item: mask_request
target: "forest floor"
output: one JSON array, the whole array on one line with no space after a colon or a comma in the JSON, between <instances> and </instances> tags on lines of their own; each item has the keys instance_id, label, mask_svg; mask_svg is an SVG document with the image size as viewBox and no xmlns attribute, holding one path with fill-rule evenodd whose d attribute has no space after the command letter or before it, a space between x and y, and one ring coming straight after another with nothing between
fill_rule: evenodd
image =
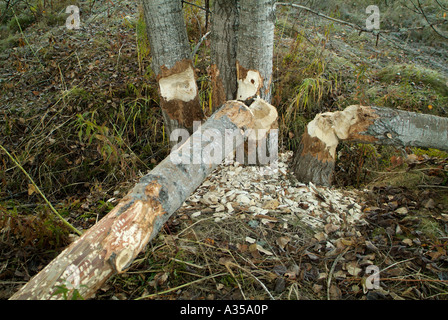
<instances>
[{"instance_id":1,"label":"forest floor","mask_svg":"<svg viewBox=\"0 0 448 320\"><path fill-rule=\"evenodd\" d=\"M287 167L303 128L318 112L340 110L353 103L372 104L444 116L448 115L448 80L447 51L391 35L376 42L376 37L309 15L303 20L283 7L285 15L277 21L274 67L274 104L278 109L282 137L278 175L262 177L254 167L245 167L233 162L223 163L181 207L146 250L139 255L126 273L112 278L99 289L94 299L203 299L354 300L377 299L446 299L448 290L448 154L440 151L411 148L374 147L369 145L341 145L339 149L335 185L331 188L300 184ZM168 155L168 141L164 134L155 78L150 68L150 54L142 20L133 1L119 1L114 5L94 5L81 12L81 30L69 30L64 26L66 14L42 16L22 31L13 33L2 27L0 43L0 145L10 152L34 181L35 186L4 152L0 150L0 299L7 299L60 252L75 238L54 216L37 191L37 185L62 216L79 229L86 230L110 211L137 181ZM203 110L209 115L210 83L207 72L210 42L206 39L195 57ZM193 48L205 32L201 12L193 7L186 7L186 19ZM373 271L379 271L379 286L370 287L368 281L376 278ZM27 15L19 14L22 25L26 23Z\"/></svg>"}]
</instances>

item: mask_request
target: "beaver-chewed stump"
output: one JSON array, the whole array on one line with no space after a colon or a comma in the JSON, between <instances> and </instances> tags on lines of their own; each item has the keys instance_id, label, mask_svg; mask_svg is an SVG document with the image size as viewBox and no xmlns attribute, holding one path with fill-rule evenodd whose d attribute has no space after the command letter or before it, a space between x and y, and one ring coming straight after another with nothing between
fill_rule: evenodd
<instances>
[{"instance_id":1,"label":"beaver-chewed stump","mask_svg":"<svg viewBox=\"0 0 448 320\"><path fill-rule=\"evenodd\" d=\"M312 182L317 185L330 186L332 182L336 156L336 149L340 141L347 141L399 146L410 146L443 150L448 150L448 118L393 109L368 106L352 105L341 111L318 114L307 126L302 136L291 165L292 170L299 181L306 183Z\"/></svg>"}]
</instances>

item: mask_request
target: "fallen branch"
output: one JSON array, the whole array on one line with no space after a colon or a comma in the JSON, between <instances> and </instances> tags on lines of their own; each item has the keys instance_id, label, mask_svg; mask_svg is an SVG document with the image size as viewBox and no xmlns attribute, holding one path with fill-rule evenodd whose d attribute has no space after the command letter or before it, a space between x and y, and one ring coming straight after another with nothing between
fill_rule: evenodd
<instances>
[{"instance_id":1,"label":"fallen branch","mask_svg":"<svg viewBox=\"0 0 448 320\"><path fill-rule=\"evenodd\" d=\"M291 6L295 8L304 10L318 16L337 23L348 26L355 29L359 31L366 32L376 33L379 31L365 28L356 24L346 21L331 17L305 6L291 3L277 2L276 1L275 6Z\"/></svg>"},{"instance_id":2,"label":"fallen branch","mask_svg":"<svg viewBox=\"0 0 448 320\"><path fill-rule=\"evenodd\" d=\"M315 184L326 186L331 185L336 156L336 149L340 141L347 141L399 146L405 147L410 146L443 150L448 150L448 118L393 109L355 105L347 107L344 111L330 112L319 114L307 126L293 160L292 168L298 180L306 183L311 182Z\"/></svg>"},{"instance_id":3,"label":"fallen branch","mask_svg":"<svg viewBox=\"0 0 448 320\"><path fill-rule=\"evenodd\" d=\"M14 295L10 299L63 299L64 295L57 293L58 288L66 289L64 293L69 298L74 295L80 296L86 299L92 296L101 285L113 275L125 272L137 256L158 233L165 223L172 215L227 155L243 143L246 132L262 124L268 125L266 129L276 120L276 116L270 122L265 119L266 114L272 114L275 108L261 100L257 100L249 108L239 101L229 101L209 118L198 130L148 174L141 178L139 182L119 203L115 208L67 248ZM214 137L210 137L207 132L218 133ZM225 141L220 142L217 136L224 137ZM220 157L211 159L212 153ZM270 111L259 112L265 109ZM231 145L229 149L229 137Z\"/></svg>"},{"instance_id":4,"label":"fallen branch","mask_svg":"<svg viewBox=\"0 0 448 320\"><path fill-rule=\"evenodd\" d=\"M320 12L305 6L291 3L280 2L276 2L274 6L290 6L295 8L304 10L320 17L352 28L360 32L372 33L378 37L383 34L396 33L402 33L402 30L386 30L370 29L366 28L354 23L332 17L324 14ZM422 9L421 12L428 24L428 26L411 27L403 30L406 32L412 30L421 30L429 26L437 33L441 36L447 38L438 32L434 27L440 25L444 25L446 22L446 20L443 20L436 23L430 23L424 13Z\"/></svg>"}]
</instances>

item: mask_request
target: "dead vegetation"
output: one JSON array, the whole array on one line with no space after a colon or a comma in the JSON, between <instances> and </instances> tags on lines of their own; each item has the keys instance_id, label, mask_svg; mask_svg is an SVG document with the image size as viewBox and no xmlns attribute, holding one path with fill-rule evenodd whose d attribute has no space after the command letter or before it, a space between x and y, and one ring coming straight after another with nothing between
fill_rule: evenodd
<instances>
[{"instance_id":1,"label":"dead vegetation","mask_svg":"<svg viewBox=\"0 0 448 320\"><path fill-rule=\"evenodd\" d=\"M211 195L219 190L218 172L189 199L146 251L139 256L126 274L112 278L97 293L94 299L358 299L446 299L448 234L447 155L436 150L406 149L341 144L338 149L336 189L324 189L302 186L285 171L273 185L289 184L286 188L266 190L263 181L253 181L265 191L251 191L243 185L227 187L247 192L231 196ZM34 15L28 28L14 33L1 29L0 120L0 144L10 151L64 218L80 229L87 229L112 209L117 200L133 186L134 182L167 155L168 145L163 126L144 28L134 3L123 1L118 5L99 5L92 1L85 28L79 32L69 31L58 22L66 20L55 16L54 24ZM292 151L305 126L318 112L341 110L349 104L362 103L401 108L447 116L446 70L437 67L441 57L422 44L422 53L414 53L415 45L401 35L375 45L375 38L285 8L277 23L273 103L279 110L282 147ZM0 151L0 298L6 299L57 255L74 237L55 219L24 174ZM342 212L359 212L364 223L322 223L313 225L326 210L342 218L339 209L329 207L329 195L348 192L351 201ZM209 112L210 84L205 67L210 57L206 39L194 58L195 67L199 68L198 84L204 111ZM205 34L203 12L196 7L187 7L186 14L192 46ZM377 266L380 271L380 289L366 290L367 266ZM289 199L289 195L298 195L296 188L307 188L308 200ZM220 169L235 172L239 166L230 165ZM280 190L292 191L280 199ZM237 181L233 175L226 183ZM304 218L315 211L317 216Z\"/></svg>"}]
</instances>

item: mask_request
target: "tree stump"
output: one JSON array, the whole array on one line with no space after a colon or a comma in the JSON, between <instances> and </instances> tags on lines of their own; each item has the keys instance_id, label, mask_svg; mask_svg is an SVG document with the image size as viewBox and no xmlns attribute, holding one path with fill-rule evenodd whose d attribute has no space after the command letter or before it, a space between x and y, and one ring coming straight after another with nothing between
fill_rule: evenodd
<instances>
[{"instance_id":1,"label":"tree stump","mask_svg":"<svg viewBox=\"0 0 448 320\"><path fill-rule=\"evenodd\" d=\"M341 111L318 114L307 126L295 155L291 166L292 170L299 181L306 183L311 182L317 185L331 186L336 157L336 149L340 141L347 141L399 146L405 147L410 146L443 150L448 150L448 118L393 109L367 106L353 105Z\"/></svg>"}]
</instances>

